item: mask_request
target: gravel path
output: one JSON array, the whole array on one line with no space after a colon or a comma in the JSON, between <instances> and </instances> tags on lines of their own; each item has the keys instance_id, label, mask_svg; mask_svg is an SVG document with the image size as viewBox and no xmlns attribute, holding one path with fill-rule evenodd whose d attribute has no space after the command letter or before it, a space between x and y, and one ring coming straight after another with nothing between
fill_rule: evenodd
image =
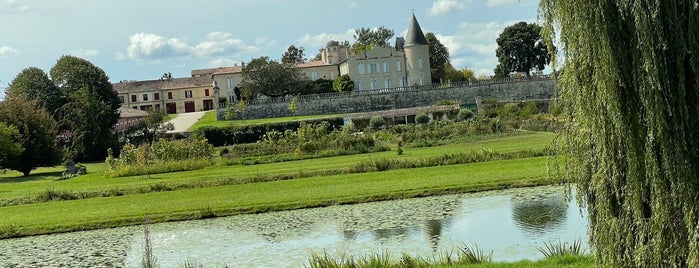
<instances>
[{"instance_id":1,"label":"gravel path","mask_svg":"<svg viewBox=\"0 0 699 268\"><path fill-rule=\"evenodd\" d=\"M179 114L173 119L168 121L174 125L174 130L167 132L172 133L185 132L190 127L198 121L207 111L202 111L200 112L196 112Z\"/></svg>"}]
</instances>

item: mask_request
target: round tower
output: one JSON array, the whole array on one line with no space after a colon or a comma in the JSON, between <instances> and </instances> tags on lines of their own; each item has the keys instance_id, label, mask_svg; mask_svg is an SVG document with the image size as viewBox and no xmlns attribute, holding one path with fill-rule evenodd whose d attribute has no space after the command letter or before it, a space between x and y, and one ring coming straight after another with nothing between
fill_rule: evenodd
<instances>
[{"instance_id":1,"label":"round tower","mask_svg":"<svg viewBox=\"0 0 699 268\"><path fill-rule=\"evenodd\" d=\"M429 52L428 44L425 36L414 14L413 13L405 40L404 50L406 59L408 85L428 85L432 84L430 71Z\"/></svg>"}]
</instances>

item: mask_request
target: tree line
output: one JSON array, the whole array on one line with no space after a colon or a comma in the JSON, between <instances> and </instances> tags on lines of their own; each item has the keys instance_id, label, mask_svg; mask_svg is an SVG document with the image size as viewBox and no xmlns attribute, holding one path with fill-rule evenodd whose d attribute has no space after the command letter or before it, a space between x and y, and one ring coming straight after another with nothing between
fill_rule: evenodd
<instances>
[{"instance_id":1,"label":"tree line","mask_svg":"<svg viewBox=\"0 0 699 268\"><path fill-rule=\"evenodd\" d=\"M36 167L57 165L65 161L90 161L104 158L108 148L117 147L117 137L111 128L117 123L119 116L118 109L121 103L108 78L103 70L86 60L72 56L62 56L51 69L48 74L39 68L31 67L22 70L11 82L5 93L5 100L0 103L0 167L19 171L26 176Z\"/></svg>"}]
</instances>

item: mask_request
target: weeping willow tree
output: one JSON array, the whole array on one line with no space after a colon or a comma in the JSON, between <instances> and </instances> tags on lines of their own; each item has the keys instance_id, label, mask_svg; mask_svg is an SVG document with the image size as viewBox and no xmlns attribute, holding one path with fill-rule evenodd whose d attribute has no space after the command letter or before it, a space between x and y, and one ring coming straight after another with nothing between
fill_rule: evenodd
<instances>
[{"instance_id":1,"label":"weeping willow tree","mask_svg":"<svg viewBox=\"0 0 699 268\"><path fill-rule=\"evenodd\" d=\"M570 117L563 144L567 153L563 157L568 177L576 182L579 197L585 205L590 220L590 239L598 263L603 266L622 267L699 267L699 4L697 0L540 0L540 14L545 21L544 34L550 43L557 39L563 52L558 60L560 96Z\"/></svg>"}]
</instances>

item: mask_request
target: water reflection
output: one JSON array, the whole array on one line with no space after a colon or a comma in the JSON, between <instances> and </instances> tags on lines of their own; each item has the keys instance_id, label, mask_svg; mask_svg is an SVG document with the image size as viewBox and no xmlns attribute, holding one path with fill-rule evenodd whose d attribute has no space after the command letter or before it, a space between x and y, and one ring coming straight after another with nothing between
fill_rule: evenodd
<instances>
[{"instance_id":1,"label":"water reflection","mask_svg":"<svg viewBox=\"0 0 699 268\"><path fill-rule=\"evenodd\" d=\"M302 267L312 252L320 253L324 252L357 255L387 251L396 256L406 253L416 256L429 257L469 244L477 243L480 248L493 250L495 261L512 261L524 258L535 259L542 257L536 249L545 241L557 240L570 241L583 238L586 234L586 223L579 214L575 204L568 204L562 197L563 187L545 187L532 189L519 189L491 193L445 196L281 212L239 216L188 222L159 224L153 226L156 257L160 260L173 260L172 264L163 262L164 266L177 266L183 260L182 256L192 256L216 267L228 264L244 267ZM126 262L127 267L136 266L141 258L142 235L135 235ZM217 229L215 233L207 232L202 226ZM172 237L172 241L163 242L163 236ZM187 231L196 235L192 236L184 235ZM198 227L202 232L191 231ZM178 239L186 243L177 243Z\"/></svg>"},{"instance_id":2,"label":"water reflection","mask_svg":"<svg viewBox=\"0 0 699 268\"><path fill-rule=\"evenodd\" d=\"M428 240L430 247L434 253L439 247L440 243L440 239L442 236L443 228L448 225L449 227L450 219L442 219L438 220L425 220L423 223L423 230Z\"/></svg>"},{"instance_id":3,"label":"water reflection","mask_svg":"<svg viewBox=\"0 0 699 268\"><path fill-rule=\"evenodd\" d=\"M527 200L513 200L512 213L512 218L516 226L529 233L539 235L558 229L565 221L567 217L568 203L563 200L562 196L556 195L557 196L537 197Z\"/></svg>"}]
</instances>

